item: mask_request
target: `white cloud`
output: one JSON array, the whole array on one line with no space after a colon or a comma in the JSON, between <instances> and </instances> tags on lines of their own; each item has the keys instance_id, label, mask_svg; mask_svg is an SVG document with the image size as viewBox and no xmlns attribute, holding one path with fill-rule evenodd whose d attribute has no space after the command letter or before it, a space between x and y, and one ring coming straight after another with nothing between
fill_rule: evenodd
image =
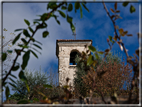
<instances>
[{"instance_id":1,"label":"white cloud","mask_svg":"<svg viewBox=\"0 0 142 107\"><path fill-rule=\"evenodd\" d=\"M56 39L73 39L72 32L70 29L70 25L64 19L60 18L59 19L61 23L61 25L58 25L54 19L52 17L47 23L49 27L47 27L48 31L50 31L49 37L45 38L46 39L42 38L42 31L44 30L39 30L35 35L35 39L39 41L44 45L40 46L42 47L42 50L38 50L42 53L41 55L37 53L37 54L39 57L39 59L36 59L31 53L31 55L27 68L30 69L39 69L40 65L42 69L45 69L51 66L50 63L53 62L57 63L58 61L57 57L56 56ZM44 2L44 4L32 3L34 4L20 3L4 3L3 7L3 28L4 28L8 29L7 34L11 34L9 33L14 32L15 29L20 28L27 28L26 24L24 23L24 19L28 19L31 23L33 19L37 18L36 15L42 14L46 12L46 6ZM18 59L18 63L22 63L22 59L21 55ZM18 75L19 71L16 71L15 73L14 71L14 75L18 77ZM18 34L17 32L16 34Z\"/></svg>"}]
</instances>

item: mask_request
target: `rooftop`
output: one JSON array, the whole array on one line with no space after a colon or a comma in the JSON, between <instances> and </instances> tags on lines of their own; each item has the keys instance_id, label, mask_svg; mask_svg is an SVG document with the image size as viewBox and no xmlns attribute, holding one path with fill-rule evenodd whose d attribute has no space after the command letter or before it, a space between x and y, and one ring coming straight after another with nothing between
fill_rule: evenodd
<instances>
[{"instance_id":1,"label":"rooftop","mask_svg":"<svg viewBox=\"0 0 142 107\"><path fill-rule=\"evenodd\" d=\"M91 41L92 43L92 40L85 40L87 39L83 40L79 40L69 39L62 39L55 41L58 42L81 42L86 41L84 42Z\"/></svg>"},{"instance_id":2,"label":"rooftop","mask_svg":"<svg viewBox=\"0 0 142 107\"><path fill-rule=\"evenodd\" d=\"M56 55L58 58L58 54L59 50L58 47L59 49L58 44L59 43L66 43L64 44L68 43L66 44L70 43L68 44L73 43L73 44L76 43L74 44L79 43L86 43L84 44L89 43L91 42L92 45L92 41L92 40L87 39L89 40L85 39L86 40L81 40L67 39L59 39L57 40L56 41Z\"/></svg>"}]
</instances>

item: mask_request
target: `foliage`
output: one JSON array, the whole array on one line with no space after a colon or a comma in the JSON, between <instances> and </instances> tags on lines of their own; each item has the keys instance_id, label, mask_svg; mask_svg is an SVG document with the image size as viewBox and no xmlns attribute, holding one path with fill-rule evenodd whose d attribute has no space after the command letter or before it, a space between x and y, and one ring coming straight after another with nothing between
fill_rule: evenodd
<instances>
[{"instance_id":1,"label":"foliage","mask_svg":"<svg viewBox=\"0 0 142 107\"><path fill-rule=\"evenodd\" d=\"M57 16L55 13L55 11L59 12L60 15L64 18L66 18L66 20L69 24L72 31L74 32L75 30L75 28L73 24L73 19L67 12L67 16L63 11L65 10L69 12L73 11L73 5L72 3L62 2L59 3L55 2L49 2L47 6L47 11L50 11L47 13L45 13L41 15L38 15L39 18L38 19L34 19L33 24L31 23L26 19L24 19L25 24L29 27L26 29L16 29L15 32L19 32L18 34L12 42L12 43L14 46L16 42L21 39L22 43L17 45L20 48L14 50L16 54L16 55L12 64L9 70L4 72L6 73L5 74L2 79L2 86L6 88L6 93L7 99L10 93L9 87L7 85L6 79L7 80L11 75L12 77L11 72L16 71L20 69L19 76L20 79L24 82L25 82L27 88L29 92L30 92L27 79L26 78L24 75L24 71L27 65L30 58L30 54L32 53L36 58L38 58L37 53L36 55L35 51L39 53L40 53L36 48L42 49L40 45L42 45L43 44L33 38L35 37L34 36L37 31L41 29L46 29L44 32L43 30L43 38L47 37L49 35L49 31L47 30L47 25L48 26L46 22L47 21L51 18L55 18L55 20L60 26L60 21L59 21ZM77 2L76 2L74 6L75 10L75 13L79 8L80 10L81 16L82 18L82 7L83 7L88 11L89 11L86 6L86 3L82 2L83 3ZM18 63L17 60L21 53L23 53L23 55L22 64ZM7 54L5 51L2 55L3 63L6 59ZM12 80L11 78L12 83L10 84L15 87L13 78ZM28 45L32 42L34 43L32 45ZM35 28L31 28L34 26L35 26Z\"/></svg>"},{"instance_id":2,"label":"foliage","mask_svg":"<svg viewBox=\"0 0 142 107\"><path fill-rule=\"evenodd\" d=\"M31 103L60 103L67 103L69 98L71 98L67 95L72 96L71 92L67 89L70 86L61 87L57 86L56 82L57 80L57 75L54 75L52 72L54 71L51 69L49 69L49 71L45 73L43 73L42 74L41 69L38 71L30 71L26 69L25 70L25 76L28 82L27 82L30 89L30 92L27 91L26 83L21 80L17 80L16 85L16 87L12 89L16 92L12 95L10 95L10 97L4 102L5 104L14 103L21 104L26 103L24 104Z\"/></svg>"},{"instance_id":3,"label":"foliage","mask_svg":"<svg viewBox=\"0 0 142 107\"><path fill-rule=\"evenodd\" d=\"M10 66L11 66L13 54L12 53L14 49L13 48L12 44L13 38L15 35L14 33L10 33L9 35L6 34L8 30L5 28L3 30L3 34L5 35L1 36L0 35L0 39L3 39L3 43L1 47L0 46L0 51L2 47L3 51L2 49L3 52L1 56L3 57L0 57L0 60L1 58L3 62L4 60L3 65L4 66L3 69L4 71L8 71Z\"/></svg>"},{"instance_id":4,"label":"foliage","mask_svg":"<svg viewBox=\"0 0 142 107\"><path fill-rule=\"evenodd\" d=\"M115 54L109 53L106 58L104 62L103 59L102 55L98 55L99 59L98 60L95 55L96 54L92 55L92 56L95 61L97 59L97 64L96 62L91 72L90 72L90 68L87 64L87 59L83 58L88 56L87 55L86 53L86 56L78 57L76 59L77 67L76 74L76 78L75 76L74 81L76 92L78 92L81 96L86 97L90 90L94 90L94 92L97 92L96 96L100 96L96 89L92 89L92 83L93 81L91 79L93 75L89 73L96 72L97 66L101 65L101 68L99 72L98 70L98 75L102 70L106 71L100 79L99 76L95 78L95 83L99 90L103 92L103 94L107 95L107 96L112 94L113 92L114 91L118 93L120 89L122 89L125 82L125 81L130 82L132 78L130 76L131 72L132 74L131 66L123 64L125 63L121 61L121 57ZM129 83L128 88L130 85Z\"/></svg>"},{"instance_id":5,"label":"foliage","mask_svg":"<svg viewBox=\"0 0 142 107\"><path fill-rule=\"evenodd\" d=\"M128 34L128 31L124 31L123 28L119 28L116 24L116 20L120 19L121 18L119 14L117 14L121 11L117 10L117 2L114 3L114 9L110 8L112 14L110 14L104 2L103 3L104 9L105 9L107 14L111 20L113 24L114 28L114 37L110 36L109 35L109 39L107 39L108 44L110 48L111 49L106 49L106 50L102 52L99 52L95 50L94 51L95 47L91 46L88 47L91 52L95 53L97 59L93 60L95 59L91 56L93 55L89 55L87 59L86 57L87 65L89 65L90 66L88 72L88 73L85 79L83 80L88 81L89 81L89 83L92 87L91 86L92 90L96 89L100 94L102 98L102 101L106 104L109 102L106 102L104 98L104 94L99 88L97 85L96 78L101 78L107 73L108 73L107 69L101 69L103 63L102 63L98 66L97 67L95 71L94 72L94 67L96 64L98 57L99 59L98 54L102 53L103 54L104 54L103 62L105 62L106 57L109 53L111 50L114 43L117 43L122 51L124 50L125 53L127 58L127 63L128 63L132 66L134 73L134 77L133 75L132 80L131 82L129 94L128 103L132 103L132 95L134 91L134 89L136 90L136 94L135 103L138 103L139 93L138 95L139 89L138 90L139 82L139 49L137 49L134 55L134 57L128 55L128 52L126 48L125 47L124 43L122 41L122 37L126 35L127 36L133 36L132 34ZM112 95L111 96L112 99L110 100L114 100L114 103L118 103L117 99L117 95L116 92L113 91ZM131 5L130 10L131 13L135 11L135 10ZM142 35L140 34L138 33L138 35ZM91 79L91 84L90 82ZM113 37L113 41L112 39ZM87 80L88 79L90 80Z\"/></svg>"},{"instance_id":6,"label":"foliage","mask_svg":"<svg viewBox=\"0 0 142 107\"><path fill-rule=\"evenodd\" d=\"M16 91L13 95L9 95L11 96L7 99L11 100L15 100L18 101L22 99L26 99L26 95L20 94L17 92Z\"/></svg>"},{"instance_id":7,"label":"foliage","mask_svg":"<svg viewBox=\"0 0 142 107\"><path fill-rule=\"evenodd\" d=\"M27 87L25 83L26 82L24 82L21 80L20 79L16 81L16 87L12 87L12 90L15 91L14 95L10 96L10 99L20 100L25 99L31 99L32 95L33 97L34 92L33 90L36 86L41 85L47 84L49 83L48 78L49 76L45 73L42 72L41 67L40 70L35 70L37 71L31 70L31 71L27 69L25 69L24 74L25 72L25 76L28 82L27 83L29 87L30 91L30 92L27 91Z\"/></svg>"},{"instance_id":8,"label":"foliage","mask_svg":"<svg viewBox=\"0 0 142 107\"><path fill-rule=\"evenodd\" d=\"M6 74L2 76L2 88L6 88L5 93L7 100L10 94L9 85L8 87L7 83L11 84L11 86L15 87L14 83L16 82L12 79L9 78L13 77L16 78L12 73L12 72L20 70L19 77L25 84L29 94L31 90L29 86L28 81L24 74L24 71L27 65L30 58L30 54L32 53L37 59L38 57L35 51L39 53L41 53L36 49L43 49L39 46L43 44L36 40L35 40L34 36L37 31L41 29L46 29L43 33L42 37L44 38L48 36L49 35L49 31L47 30L47 26L48 26L46 22L47 21L51 18L55 18L55 20L60 26L60 20L59 22L57 15L54 13L58 12L62 17L66 19L66 20L69 24L72 31L75 32L75 28L73 24L73 18L67 13L75 10L75 14L80 8L80 14L82 18L82 7L89 11L86 6L86 2L75 2L73 7L73 3L61 2L59 3L55 2L49 2L47 6L47 12L49 9L49 13L44 13L41 15L39 15L39 18L34 20L32 26L32 23L25 19L24 21L28 27L27 29L16 29L15 32L19 32L17 36L15 38L12 43L13 45L20 39L22 42L22 44L18 44L19 48L15 48L14 50L16 54L16 55L11 66L9 70L3 72ZM98 89L97 85L95 84L96 76L100 78L102 78L105 73L107 73L107 69L102 68L106 70L102 71L101 72L101 67L103 63L96 68L95 72L91 72L93 71L98 59L99 59L99 55L97 54L104 54L104 57L102 61L106 62L105 61L106 56L108 55L111 50L114 43L117 43L122 51L124 50L125 53L127 57L127 62L133 66L134 75L131 82L131 86L129 96L128 103L131 103L131 97L133 93L133 90L136 89L137 96L135 97L138 98L138 94L139 90L138 88L139 82L139 49L136 50L134 57L128 55L127 49L125 47L124 43L123 43L121 38L124 36L133 36L132 34L128 34L128 31L124 31L123 28L119 28L116 24L116 20L121 18L119 14L117 14L121 12L117 9L117 2L115 2L114 7L114 9L110 8L111 14L109 12L104 2L103 1L104 10L105 8L107 14L111 20L113 24L115 33L114 36L109 36L109 39L107 39L108 44L110 47L110 49L106 49L105 51L101 52L102 51L99 52L95 50L95 47L91 46L88 47L90 51L94 53L96 58L96 59L91 55L90 54L87 58L84 52L82 57L84 62L87 67L86 67L85 71L88 71L87 75L90 76L88 79L91 79L92 83L91 82L92 87L90 88L95 89L100 93L100 94L104 103L106 104L107 103L104 98L102 91ZM38 94L41 94L44 98L42 102L47 103L54 103L50 100L49 100L47 96L46 96L42 93L38 91L37 90ZM2 55L2 59L3 64L6 61L7 57L7 53L3 51ZM65 88L64 90L66 94L67 101L72 97L69 97L71 92ZM23 53L22 56L23 54L22 64L18 63L17 60L21 53ZM130 11L131 13L135 12L135 8L131 5L130 7ZM19 102L17 103L30 103L30 101L28 100L23 100ZM114 99L118 99L117 98L115 94L111 97ZM127 6L128 3L124 2L122 6ZM7 82L8 78L12 83ZM28 45L33 41L33 45ZM63 11L67 10L66 15ZM51 87L50 86L46 84L47 88ZM136 98L135 102L136 104L138 101ZM33 28L31 27L36 26ZM117 103L117 100L116 101L115 103ZM26 37L27 39L24 38ZM7 51L10 52L12 51Z\"/></svg>"}]
</instances>

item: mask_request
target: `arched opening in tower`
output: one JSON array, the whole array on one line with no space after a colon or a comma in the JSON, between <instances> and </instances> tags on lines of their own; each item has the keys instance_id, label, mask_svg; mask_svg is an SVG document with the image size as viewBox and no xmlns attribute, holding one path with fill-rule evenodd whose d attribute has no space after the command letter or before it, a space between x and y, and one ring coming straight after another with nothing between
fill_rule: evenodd
<instances>
[{"instance_id":1,"label":"arched opening in tower","mask_svg":"<svg viewBox=\"0 0 142 107\"><path fill-rule=\"evenodd\" d=\"M79 57L80 53L78 51L74 50L70 53L70 65L76 65L75 60L76 56L78 55Z\"/></svg>"}]
</instances>

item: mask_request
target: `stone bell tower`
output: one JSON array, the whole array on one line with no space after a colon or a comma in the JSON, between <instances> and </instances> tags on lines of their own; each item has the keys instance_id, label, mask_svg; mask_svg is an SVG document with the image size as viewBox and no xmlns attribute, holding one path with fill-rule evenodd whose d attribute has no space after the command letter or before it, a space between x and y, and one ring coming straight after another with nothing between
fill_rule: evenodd
<instances>
[{"instance_id":1,"label":"stone bell tower","mask_svg":"<svg viewBox=\"0 0 142 107\"><path fill-rule=\"evenodd\" d=\"M74 60L76 55L82 53L82 51L86 52L88 50L88 46L91 45L92 45L92 40L57 40L56 43L56 55L58 58L58 66L59 80L59 84L60 86L65 85L66 85L66 78L69 78L70 79L69 84L71 84L72 87L73 85L73 79L75 75L76 65L75 61Z\"/></svg>"}]
</instances>

